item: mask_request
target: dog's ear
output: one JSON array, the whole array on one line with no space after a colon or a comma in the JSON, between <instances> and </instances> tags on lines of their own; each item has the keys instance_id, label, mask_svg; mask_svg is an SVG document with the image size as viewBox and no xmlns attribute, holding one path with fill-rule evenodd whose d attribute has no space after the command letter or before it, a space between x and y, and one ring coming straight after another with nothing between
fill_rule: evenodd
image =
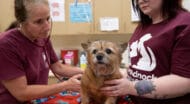
<instances>
[{"instance_id":1,"label":"dog's ear","mask_svg":"<svg viewBox=\"0 0 190 104\"><path fill-rule=\"evenodd\" d=\"M85 50L89 49L88 48L88 44L86 43L81 43L82 48Z\"/></svg>"},{"instance_id":2,"label":"dog's ear","mask_svg":"<svg viewBox=\"0 0 190 104\"><path fill-rule=\"evenodd\" d=\"M128 45L128 42L126 42L121 44L120 45L121 48L120 51L122 54L126 49Z\"/></svg>"},{"instance_id":3,"label":"dog's ear","mask_svg":"<svg viewBox=\"0 0 190 104\"><path fill-rule=\"evenodd\" d=\"M82 48L85 50L89 49L88 48L91 43L88 39L87 43L81 43Z\"/></svg>"}]
</instances>

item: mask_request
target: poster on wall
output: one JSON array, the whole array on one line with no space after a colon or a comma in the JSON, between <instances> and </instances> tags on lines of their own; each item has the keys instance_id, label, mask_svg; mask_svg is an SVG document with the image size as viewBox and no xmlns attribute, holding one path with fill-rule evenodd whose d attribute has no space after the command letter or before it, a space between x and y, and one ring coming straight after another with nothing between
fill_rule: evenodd
<instances>
[{"instance_id":1,"label":"poster on wall","mask_svg":"<svg viewBox=\"0 0 190 104\"><path fill-rule=\"evenodd\" d=\"M103 31L118 31L119 29L119 18L117 17L101 17L100 20L100 30Z\"/></svg>"},{"instance_id":2,"label":"poster on wall","mask_svg":"<svg viewBox=\"0 0 190 104\"><path fill-rule=\"evenodd\" d=\"M183 0L182 4L184 8L188 10L189 12L190 10L190 5L189 7L190 3L190 0Z\"/></svg>"},{"instance_id":3,"label":"poster on wall","mask_svg":"<svg viewBox=\"0 0 190 104\"><path fill-rule=\"evenodd\" d=\"M92 22L92 7L91 3L87 2L88 3L77 3L77 6L75 3L71 3L70 6L70 21L73 23L77 23L88 22Z\"/></svg>"},{"instance_id":4,"label":"poster on wall","mask_svg":"<svg viewBox=\"0 0 190 104\"><path fill-rule=\"evenodd\" d=\"M50 16L51 14L52 21L57 22L64 22L65 20L65 0L49 0L50 12Z\"/></svg>"}]
</instances>

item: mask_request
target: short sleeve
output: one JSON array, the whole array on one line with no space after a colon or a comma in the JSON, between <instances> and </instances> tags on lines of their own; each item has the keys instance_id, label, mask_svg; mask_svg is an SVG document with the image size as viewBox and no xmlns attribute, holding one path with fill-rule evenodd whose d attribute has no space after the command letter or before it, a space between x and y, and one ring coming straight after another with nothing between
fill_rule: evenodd
<instances>
[{"instance_id":1,"label":"short sleeve","mask_svg":"<svg viewBox=\"0 0 190 104\"><path fill-rule=\"evenodd\" d=\"M171 73L185 77L190 78L190 28L187 28L177 37L176 42L172 53L171 66Z\"/></svg>"},{"instance_id":2,"label":"short sleeve","mask_svg":"<svg viewBox=\"0 0 190 104\"><path fill-rule=\"evenodd\" d=\"M24 70L21 59L18 56L18 55L15 50L11 49L9 49L9 47L4 48L0 47L0 80L7 80L12 79L25 75Z\"/></svg>"}]
</instances>

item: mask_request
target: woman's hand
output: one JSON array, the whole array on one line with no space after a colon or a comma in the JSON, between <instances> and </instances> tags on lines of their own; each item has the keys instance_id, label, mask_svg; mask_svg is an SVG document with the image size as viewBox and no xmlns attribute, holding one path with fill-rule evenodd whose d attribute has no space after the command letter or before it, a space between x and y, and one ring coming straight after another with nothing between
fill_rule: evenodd
<instances>
[{"instance_id":1,"label":"woman's hand","mask_svg":"<svg viewBox=\"0 0 190 104\"><path fill-rule=\"evenodd\" d=\"M67 84L67 90L70 91L78 91L76 92L80 91L81 85L80 86L81 82L80 81L82 74L78 74L76 75L75 75L67 80L66 82Z\"/></svg>"},{"instance_id":2,"label":"woman's hand","mask_svg":"<svg viewBox=\"0 0 190 104\"><path fill-rule=\"evenodd\" d=\"M126 77L122 77L124 78L118 79L107 81L105 81L104 86L106 86L101 88L102 93L108 96L120 96L129 94L129 87L131 83Z\"/></svg>"}]
</instances>

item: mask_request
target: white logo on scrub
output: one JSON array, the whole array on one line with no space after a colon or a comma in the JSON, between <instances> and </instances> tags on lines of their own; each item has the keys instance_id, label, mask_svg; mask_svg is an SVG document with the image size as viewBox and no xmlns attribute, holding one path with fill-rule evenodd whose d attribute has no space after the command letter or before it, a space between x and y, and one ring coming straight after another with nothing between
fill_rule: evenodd
<instances>
[{"instance_id":1,"label":"white logo on scrub","mask_svg":"<svg viewBox=\"0 0 190 104\"><path fill-rule=\"evenodd\" d=\"M131 50L129 55L130 55L131 58L138 56L139 53L141 57L142 56L138 61L137 64L133 64L132 67L133 68L138 69L136 70L149 71L153 71L155 69L156 65L156 61L155 56L151 49L152 48L147 47L149 46L145 47L144 44L144 42L152 38L151 34L147 34L145 35L138 41L133 42L130 46Z\"/></svg>"},{"instance_id":2,"label":"white logo on scrub","mask_svg":"<svg viewBox=\"0 0 190 104\"><path fill-rule=\"evenodd\" d=\"M47 61L48 61L46 56L45 53L42 53L42 55L45 65L46 68L50 67L49 66Z\"/></svg>"}]
</instances>

